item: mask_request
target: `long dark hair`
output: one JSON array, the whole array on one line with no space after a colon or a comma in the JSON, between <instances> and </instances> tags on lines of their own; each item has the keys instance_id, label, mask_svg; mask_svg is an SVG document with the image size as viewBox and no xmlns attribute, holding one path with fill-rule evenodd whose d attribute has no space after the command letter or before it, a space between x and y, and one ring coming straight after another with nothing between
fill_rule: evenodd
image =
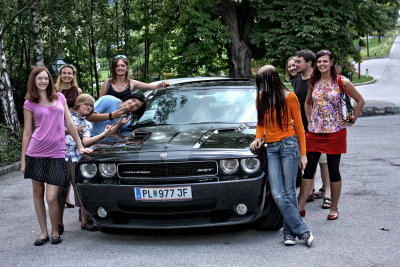
<instances>
[{"instance_id":1,"label":"long dark hair","mask_svg":"<svg viewBox=\"0 0 400 267\"><path fill-rule=\"evenodd\" d=\"M337 72L336 67L332 53L328 50L321 50L317 52L316 56L316 60L317 62L319 58L323 56L328 56L332 64L330 68L331 76L332 80L335 81L337 80ZM318 69L317 64L316 64L313 69L313 72L310 78L309 83L312 89L315 85L315 83L321 79L321 73Z\"/></svg>"},{"instance_id":2,"label":"long dark hair","mask_svg":"<svg viewBox=\"0 0 400 267\"><path fill-rule=\"evenodd\" d=\"M285 93L288 89L285 87L280 78L277 70L274 66L270 65L265 65L259 69L256 75L257 97L256 103L257 105L257 110L258 124L262 126L264 123L264 115L267 114L266 120L269 124L273 121L275 117L281 129L283 129L283 125L287 125L287 107L285 101Z\"/></svg>"}]
</instances>

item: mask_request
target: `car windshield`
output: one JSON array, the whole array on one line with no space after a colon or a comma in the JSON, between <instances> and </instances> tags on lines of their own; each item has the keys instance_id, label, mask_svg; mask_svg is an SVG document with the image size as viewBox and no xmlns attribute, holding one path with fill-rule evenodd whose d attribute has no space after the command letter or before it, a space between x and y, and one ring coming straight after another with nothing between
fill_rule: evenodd
<instances>
[{"instance_id":1,"label":"car windshield","mask_svg":"<svg viewBox=\"0 0 400 267\"><path fill-rule=\"evenodd\" d=\"M151 95L147 102L147 107L145 113L136 124L138 125L147 124L153 125L166 124L179 124L202 123L214 122L229 123L257 122L256 116L255 101L256 90L249 87L245 88L224 88L173 90L160 90Z\"/></svg>"}]
</instances>

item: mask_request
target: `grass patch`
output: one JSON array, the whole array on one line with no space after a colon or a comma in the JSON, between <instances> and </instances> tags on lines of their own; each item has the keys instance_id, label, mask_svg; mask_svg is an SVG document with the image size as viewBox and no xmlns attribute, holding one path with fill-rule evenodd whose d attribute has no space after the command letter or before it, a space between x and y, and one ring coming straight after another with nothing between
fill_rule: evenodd
<instances>
[{"instance_id":1,"label":"grass patch","mask_svg":"<svg viewBox=\"0 0 400 267\"><path fill-rule=\"evenodd\" d=\"M366 39L363 39L364 43L365 43L361 51L361 55L363 59L367 59L379 57L387 57L389 54L392 46L396 37L400 31L400 27L396 26L394 29L388 32L383 36L381 37L381 41L379 42L378 36L369 36L369 56L368 54L366 44ZM358 42L359 41L355 41L355 46Z\"/></svg>"},{"instance_id":2,"label":"grass patch","mask_svg":"<svg viewBox=\"0 0 400 267\"><path fill-rule=\"evenodd\" d=\"M355 84L367 82L372 81L374 78L371 76L369 76L361 75L359 80L358 75L359 74L354 74L356 75L353 75L352 79L352 83Z\"/></svg>"}]
</instances>

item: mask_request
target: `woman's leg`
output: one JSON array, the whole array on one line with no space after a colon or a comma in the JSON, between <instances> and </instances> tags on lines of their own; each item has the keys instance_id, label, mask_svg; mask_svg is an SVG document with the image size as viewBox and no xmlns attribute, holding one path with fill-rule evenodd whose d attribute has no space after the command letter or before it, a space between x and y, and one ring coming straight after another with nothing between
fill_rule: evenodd
<instances>
[{"instance_id":1,"label":"woman's leg","mask_svg":"<svg viewBox=\"0 0 400 267\"><path fill-rule=\"evenodd\" d=\"M66 203L70 205L74 205L71 200L70 197L70 193L71 185L69 185L68 188L66 200Z\"/></svg>"},{"instance_id":2,"label":"woman's leg","mask_svg":"<svg viewBox=\"0 0 400 267\"><path fill-rule=\"evenodd\" d=\"M34 180L32 180L33 196L33 200L36 213L41 232L39 239L44 239L48 237L47 225L46 218L46 211L44 201L44 196L45 188L44 183L39 182Z\"/></svg>"},{"instance_id":3,"label":"woman's leg","mask_svg":"<svg viewBox=\"0 0 400 267\"><path fill-rule=\"evenodd\" d=\"M51 232L51 236L54 237L59 237L58 228L59 210L59 206L57 198L60 188L60 186L47 184L46 189L46 198L49 210L50 220L52 228Z\"/></svg>"},{"instance_id":4,"label":"woman's leg","mask_svg":"<svg viewBox=\"0 0 400 267\"><path fill-rule=\"evenodd\" d=\"M283 235L303 236L309 229L302 220L297 209L295 185L296 179L296 174L299 162L299 150L297 140L296 138L288 138L283 140L283 142L275 146L267 148L268 162L268 171L270 184L273 197L284 219Z\"/></svg>"},{"instance_id":5,"label":"woman's leg","mask_svg":"<svg viewBox=\"0 0 400 267\"><path fill-rule=\"evenodd\" d=\"M300 211L304 210L306 201L310 191L312 188L314 184L314 178L313 178L317 167L320 156L321 153L317 152L307 152L307 159L308 161L305 169L304 172L302 180L299 194L298 209Z\"/></svg>"},{"instance_id":6,"label":"woman's leg","mask_svg":"<svg viewBox=\"0 0 400 267\"><path fill-rule=\"evenodd\" d=\"M341 189L342 183L341 179L340 170L339 170L341 154L329 154L327 155L328 163L329 175L330 179L331 191L332 204L331 205L330 215L336 215L338 214L338 210L337 210L340 197L341 193Z\"/></svg>"},{"instance_id":7,"label":"woman's leg","mask_svg":"<svg viewBox=\"0 0 400 267\"><path fill-rule=\"evenodd\" d=\"M63 222L63 218L65 206L66 202L67 203L69 192L71 177L75 172L74 173L75 164L71 162L71 160L70 159L67 163L68 174L67 178L68 180L68 184L69 185L60 187L59 191L58 192L58 202L59 208L58 225L62 226L63 227L64 226Z\"/></svg>"},{"instance_id":8,"label":"woman's leg","mask_svg":"<svg viewBox=\"0 0 400 267\"><path fill-rule=\"evenodd\" d=\"M328 164L326 163L320 163L320 169L323 186L322 186L324 189L324 196L322 197L326 197L330 198L331 197L330 194L331 196L329 173Z\"/></svg>"}]
</instances>

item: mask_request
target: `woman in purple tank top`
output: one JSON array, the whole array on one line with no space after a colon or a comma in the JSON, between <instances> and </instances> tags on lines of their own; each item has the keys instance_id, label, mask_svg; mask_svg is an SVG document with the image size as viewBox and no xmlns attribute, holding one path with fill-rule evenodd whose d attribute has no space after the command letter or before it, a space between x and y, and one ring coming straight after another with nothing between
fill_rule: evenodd
<instances>
[{"instance_id":1,"label":"woman in purple tank top","mask_svg":"<svg viewBox=\"0 0 400 267\"><path fill-rule=\"evenodd\" d=\"M56 244L61 243L61 238L59 234L57 222L59 213L59 208L57 199L58 191L66 182L67 172L67 168L65 160L65 136L64 125L66 126L76 143L80 153L90 153L91 149L85 149L82 144L69 112L65 98L61 93L56 93L49 71L44 67L39 66L34 68L31 72L28 81L28 87L24 105L24 126L21 156L21 171L24 172L24 178L32 180L33 192L33 201L40 229L40 236L34 243L35 246L41 246L50 240L47 227L44 195L46 192L46 199L48 207L51 225L51 243ZM34 123L35 129L32 133L32 125Z\"/></svg>"}]
</instances>

